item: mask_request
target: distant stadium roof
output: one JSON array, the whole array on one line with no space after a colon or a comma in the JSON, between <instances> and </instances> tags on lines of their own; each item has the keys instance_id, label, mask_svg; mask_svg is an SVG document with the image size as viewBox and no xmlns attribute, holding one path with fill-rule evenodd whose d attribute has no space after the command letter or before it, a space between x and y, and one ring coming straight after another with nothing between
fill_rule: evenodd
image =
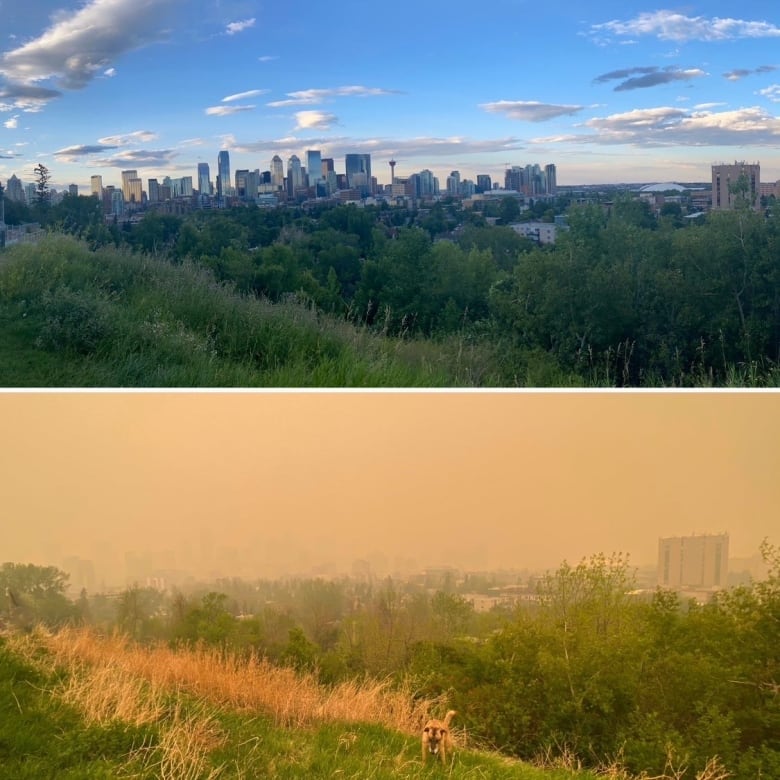
<instances>
[{"instance_id":1,"label":"distant stadium roof","mask_svg":"<svg viewBox=\"0 0 780 780\"><path fill-rule=\"evenodd\" d=\"M682 192L686 190L686 188L678 184L670 182L660 183L646 185L641 188L639 192L656 192L675 191Z\"/></svg>"}]
</instances>

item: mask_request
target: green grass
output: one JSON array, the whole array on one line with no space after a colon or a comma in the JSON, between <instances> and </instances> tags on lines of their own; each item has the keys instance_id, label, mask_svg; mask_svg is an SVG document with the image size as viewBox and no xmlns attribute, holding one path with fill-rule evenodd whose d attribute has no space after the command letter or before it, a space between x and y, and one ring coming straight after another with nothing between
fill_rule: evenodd
<instances>
[{"instance_id":1,"label":"green grass","mask_svg":"<svg viewBox=\"0 0 780 780\"><path fill-rule=\"evenodd\" d=\"M44 780L50 778L60 780L88 780L119 777L120 772L133 766L127 757L133 749L153 737L153 730L136 728L119 722L104 726L86 725L78 711L57 701L51 694L58 681L56 675L46 674L10 652L0 640L0 779L5 780Z\"/></svg>"},{"instance_id":2,"label":"green grass","mask_svg":"<svg viewBox=\"0 0 780 780\"><path fill-rule=\"evenodd\" d=\"M341 320L326 316L295 300L276 303L239 294L232 287L218 283L208 271L191 263L179 265L106 247L93 253L86 245L66 236L51 236L35 245L18 245L0 254L0 375L4 386L107 387L408 387L465 386L493 382L489 358L483 349L462 350L456 341L443 345L388 339Z\"/></svg>"},{"instance_id":3,"label":"green grass","mask_svg":"<svg viewBox=\"0 0 780 780\"><path fill-rule=\"evenodd\" d=\"M562 770L545 770L488 753L459 749L446 767L432 761L422 765L419 739L375 724L330 722L301 728L277 726L269 715L254 711L239 711L217 707L176 690L169 692L169 706L156 722L137 727L118 719L89 723L85 712L64 703L63 691L68 681L67 672L54 669L46 653L24 651L0 638L0 778L12 780L119 778L170 778L176 780L207 778L353 778L357 780L407 778L511 778L515 780L595 780L592 774ZM191 724L171 739L167 753L164 746L177 724ZM177 756L185 753L198 759L176 764Z\"/></svg>"}]
</instances>

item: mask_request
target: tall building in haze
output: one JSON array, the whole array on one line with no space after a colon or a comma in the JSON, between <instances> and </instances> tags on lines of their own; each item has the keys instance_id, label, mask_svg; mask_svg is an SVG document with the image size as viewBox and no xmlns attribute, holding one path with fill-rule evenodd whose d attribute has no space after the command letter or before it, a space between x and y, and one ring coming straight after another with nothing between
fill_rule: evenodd
<instances>
[{"instance_id":1,"label":"tall building in haze","mask_svg":"<svg viewBox=\"0 0 780 780\"><path fill-rule=\"evenodd\" d=\"M102 175L93 175L90 179L90 190L92 195L96 195L99 199L102 198L103 190Z\"/></svg>"},{"instance_id":2,"label":"tall building in haze","mask_svg":"<svg viewBox=\"0 0 780 780\"><path fill-rule=\"evenodd\" d=\"M664 538L659 539L657 578L658 586L672 590L693 592L702 591L712 591L726 587L728 578L728 564L729 538L727 534L712 535L706 534L695 536Z\"/></svg>"}]
</instances>

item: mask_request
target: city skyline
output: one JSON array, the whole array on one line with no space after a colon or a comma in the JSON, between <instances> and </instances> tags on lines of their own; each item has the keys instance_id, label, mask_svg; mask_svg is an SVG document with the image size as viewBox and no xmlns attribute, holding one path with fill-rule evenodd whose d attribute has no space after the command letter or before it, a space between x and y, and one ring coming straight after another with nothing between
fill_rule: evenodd
<instances>
[{"instance_id":1,"label":"city skyline","mask_svg":"<svg viewBox=\"0 0 780 780\"><path fill-rule=\"evenodd\" d=\"M602 2L592 8L565 1L552 7L502 0L489 6L396 3L388 9L345 0L337 12L310 0L295 9L245 0L42 0L34 4L0 2L5 37L0 43L0 179L32 180L32 168L41 161L52 171L52 185L61 190L73 182L89 193L91 176L101 175L105 185L120 179L120 170L135 169L141 179L197 175L198 164L207 163L215 182L220 149L230 152L232 169L267 170L275 153L284 159L318 149L323 157L343 160L347 154L371 154L372 171L382 185L390 182L390 159L399 178L430 168L443 184L451 169L471 180L484 173L501 182L505 166L555 161L560 186L595 183L708 180L711 164L739 160L760 162L764 181L780 180L780 64L774 57L780 31L780 15L751 0L738 8L719 0L672 10L664 4ZM349 20L361 19L359 36Z\"/></svg>"}]
</instances>

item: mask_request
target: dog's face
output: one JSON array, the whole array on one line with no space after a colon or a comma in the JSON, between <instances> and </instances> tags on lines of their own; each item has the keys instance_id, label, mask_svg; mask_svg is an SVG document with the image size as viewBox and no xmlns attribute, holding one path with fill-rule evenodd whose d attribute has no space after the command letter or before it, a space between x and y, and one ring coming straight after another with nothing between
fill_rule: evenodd
<instances>
[{"instance_id":1,"label":"dog's face","mask_svg":"<svg viewBox=\"0 0 780 780\"><path fill-rule=\"evenodd\" d=\"M439 725L428 723L423 730L423 740L427 743L428 752L434 755L438 754L442 741L446 738L447 730Z\"/></svg>"}]
</instances>

